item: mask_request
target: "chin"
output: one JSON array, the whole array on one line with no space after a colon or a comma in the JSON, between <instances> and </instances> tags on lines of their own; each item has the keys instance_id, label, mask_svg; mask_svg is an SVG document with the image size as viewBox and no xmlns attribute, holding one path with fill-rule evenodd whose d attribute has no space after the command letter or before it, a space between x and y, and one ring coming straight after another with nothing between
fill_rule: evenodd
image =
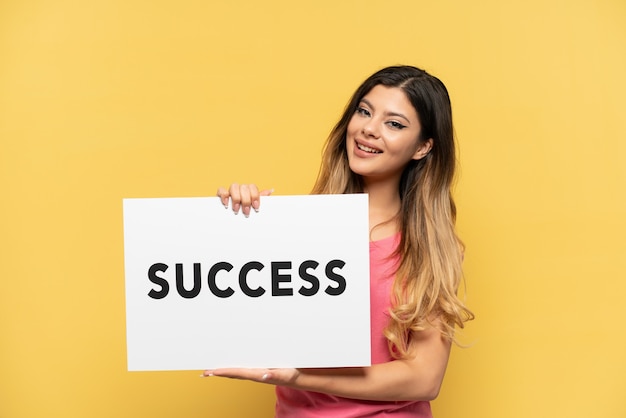
<instances>
[{"instance_id":1,"label":"chin","mask_svg":"<svg viewBox=\"0 0 626 418\"><path fill-rule=\"evenodd\" d=\"M349 167L352 173L361 177L366 177L370 174L367 170L363 170L362 168L357 165L350 164Z\"/></svg>"}]
</instances>

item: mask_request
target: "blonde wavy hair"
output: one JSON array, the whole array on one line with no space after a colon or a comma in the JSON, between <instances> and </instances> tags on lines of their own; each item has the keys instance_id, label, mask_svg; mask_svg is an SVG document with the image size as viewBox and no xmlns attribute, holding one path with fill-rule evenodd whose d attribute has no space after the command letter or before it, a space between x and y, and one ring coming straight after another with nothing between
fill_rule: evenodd
<instances>
[{"instance_id":1,"label":"blonde wavy hair","mask_svg":"<svg viewBox=\"0 0 626 418\"><path fill-rule=\"evenodd\" d=\"M462 278L462 264L464 245L455 232L456 208L451 192L456 167L455 146L450 99L446 88L440 80L421 69L410 66L393 66L379 70L362 83L352 96L341 118L331 132L324 147L321 167L312 194L362 193L364 189L361 177L350 170L346 149L346 134L348 125L364 96L376 85L401 88L417 112L421 126L420 141L433 140L432 150L423 159L411 161L404 170L399 185L401 208L395 219L400 224L401 240L395 254L400 260L392 290L390 314L391 320L384 331L394 358L405 358L409 355L412 331L419 331L435 325L448 340L455 341L455 327L463 328L466 321L471 320L474 316L457 294Z\"/></svg>"}]
</instances>

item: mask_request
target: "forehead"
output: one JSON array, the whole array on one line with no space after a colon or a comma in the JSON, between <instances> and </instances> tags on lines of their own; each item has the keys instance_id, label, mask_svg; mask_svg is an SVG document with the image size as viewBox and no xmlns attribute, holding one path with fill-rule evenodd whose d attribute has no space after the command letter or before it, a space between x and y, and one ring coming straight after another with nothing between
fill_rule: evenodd
<instances>
[{"instance_id":1,"label":"forehead","mask_svg":"<svg viewBox=\"0 0 626 418\"><path fill-rule=\"evenodd\" d=\"M417 112L407 97L405 92L400 87L389 87L382 85L377 85L365 94L361 100L374 108L376 111L388 113L398 113L403 115L408 118L418 120Z\"/></svg>"}]
</instances>

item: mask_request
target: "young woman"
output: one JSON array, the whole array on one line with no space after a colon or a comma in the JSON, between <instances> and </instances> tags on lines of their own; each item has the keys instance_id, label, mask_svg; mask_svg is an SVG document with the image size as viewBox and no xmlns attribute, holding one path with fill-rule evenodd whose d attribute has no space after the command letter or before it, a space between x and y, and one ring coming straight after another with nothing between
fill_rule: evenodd
<instances>
[{"instance_id":1,"label":"young woman","mask_svg":"<svg viewBox=\"0 0 626 418\"><path fill-rule=\"evenodd\" d=\"M372 366L365 368L331 369L222 369L205 371L204 375L245 379L277 385L276 417L284 417L432 417L429 402L437 396L443 379L456 326L461 327L474 316L456 295L462 274L463 246L454 229L456 210L451 192L456 160L450 100L442 81L413 66L395 66L382 69L371 76L357 89L328 139L324 149L322 165L312 193L369 193L372 353ZM248 216L251 210L259 210L260 196L269 195L271 191L259 191L256 186L232 184L228 190L220 188L217 193L226 207L231 202L233 210Z\"/></svg>"}]
</instances>

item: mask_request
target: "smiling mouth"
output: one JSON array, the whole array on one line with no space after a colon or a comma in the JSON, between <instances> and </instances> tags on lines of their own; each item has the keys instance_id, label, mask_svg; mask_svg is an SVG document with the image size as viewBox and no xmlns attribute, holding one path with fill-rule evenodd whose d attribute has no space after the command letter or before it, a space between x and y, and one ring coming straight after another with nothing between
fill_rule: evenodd
<instances>
[{"instance_id":1,"label":"smiling mouth","mask_svg":"<svg viewBox=\"0 0 626 418\"><path fill-rule=\"evenodd\" d=\"M357 148L363 151L370 153L376 154L383 153L381 152L383 151L368 147L357 142L356 141Z\"/></svg>"}]
</instances>

